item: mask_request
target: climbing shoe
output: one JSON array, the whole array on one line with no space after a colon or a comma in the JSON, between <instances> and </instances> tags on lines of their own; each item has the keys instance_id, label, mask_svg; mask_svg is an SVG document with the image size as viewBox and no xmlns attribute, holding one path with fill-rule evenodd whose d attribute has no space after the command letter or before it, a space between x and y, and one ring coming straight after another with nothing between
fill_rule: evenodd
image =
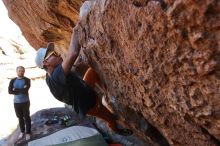
<instances>
[{"instance_id":1,"label":"climbing shoe","mask_svg":"<svg viewBox=\"0 0 220 146\"><path fill-rule=\"evenodd\" d=\"M30 140L31 136L31 134L26 134L25 138L26 138L27 141Z\"/></svg>"}]
</instances>

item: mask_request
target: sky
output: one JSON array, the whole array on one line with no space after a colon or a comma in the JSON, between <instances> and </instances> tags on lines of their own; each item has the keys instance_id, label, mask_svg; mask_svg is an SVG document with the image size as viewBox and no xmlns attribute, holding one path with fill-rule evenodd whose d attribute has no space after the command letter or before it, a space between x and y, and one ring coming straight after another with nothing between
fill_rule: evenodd
<instances>
[{"instance_id":1,"label":"sky","mask_svg":"<svg viewBox=\"0 0 220 146\"><path fill-rule=\"evenodd\" d=\"M17 36L20 36L21 34L21 32L18 26L8 17L8 13L7 9L6 9L4 4L2 0L0 0L0 37L12 38L13 36L13 38Z\"/></svg>"}]
</instances>

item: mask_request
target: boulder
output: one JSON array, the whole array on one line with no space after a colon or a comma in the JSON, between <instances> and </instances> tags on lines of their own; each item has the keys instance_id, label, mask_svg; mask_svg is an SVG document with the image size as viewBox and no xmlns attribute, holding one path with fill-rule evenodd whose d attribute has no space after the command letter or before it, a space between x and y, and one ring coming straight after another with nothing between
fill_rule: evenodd
<instances>
[{"instance_id":1,"label":"boulder","mask_svg":"<svg viewBox=\"0 0 220 146\"><path fill-rule=\"evenodd\" d=\"M82 14L83 17L78 20L80 7L83 1L79 0L74 1L36 0L32 1L14 0L3 0L9 11L9 15L13 21L17 23L21 29L24 35L34 48L45 46L48 41L54 41L56 45L56 49L64 54L68 48L72 28L79 20L82 27L80 34L84 50L91 63L92 67L96 69L106 87L106 103L121 119L122 123L133 130L137 134L144 139L153 141L158 144L157 138L153 137L149 135L147 126L142 123L149 123L168 141L169 145L178 146L193 146L197 145L208 146L212 146L219 145L220 137L219 126L220 118L220 101L219 97L220 93L220 45L219 32L220 25L219 21L220 15L220 1L216 0L145 0L100 0L92 1L91 8L88 12Z\"/></svg>"}]
</instances>

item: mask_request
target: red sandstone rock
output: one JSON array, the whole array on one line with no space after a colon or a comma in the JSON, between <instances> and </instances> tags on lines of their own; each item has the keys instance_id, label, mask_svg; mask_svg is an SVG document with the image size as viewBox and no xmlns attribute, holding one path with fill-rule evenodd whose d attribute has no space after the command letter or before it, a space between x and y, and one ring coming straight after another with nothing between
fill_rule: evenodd
<instances>
[{"instance_id":1,"label":"red sandstone rock","mask_svg":"<svg viewBox=\"0 0 220 146\"><path fill-rule=\"evenodd\" d=\"M97 0L87 19L83 19L81 22L84 29L83 46L86 47L85 51L92 61L93 67L98 71L106 86L108 96L107 100L112 107L126 122L125 124L130 127L141 136L147 138L146 131L142 129L140 119L143 118L148 121L158 129L168 141L170 145L181 146L194 146L198 145L205 146L218 145L214 139L220 141L220 54L220 30L220 1L214 0L145 0ZM78 10L83 1L73 1L76 3L67 3L71 1L40 1L38 0L29 2L20 0L13 1L3 0L8 8L10 16L20 27L24 35L30 43L36 48L49 41L55 41L56 44L61 47L61 51L65 53L65 49L68 45L71 32L71 28L77 22ZM136 113L136 118L132 117L132 113Z\"/></svg>"}]
</instances>

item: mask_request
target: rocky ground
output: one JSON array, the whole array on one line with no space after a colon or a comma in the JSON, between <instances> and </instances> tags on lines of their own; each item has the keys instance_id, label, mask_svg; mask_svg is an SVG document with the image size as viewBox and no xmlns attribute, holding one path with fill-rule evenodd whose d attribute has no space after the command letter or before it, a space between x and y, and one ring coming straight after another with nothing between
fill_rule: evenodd
<instances>
[{"instance_id":1,"label":"rocky ground","mask_svg":"<svg viewBox=\"0 0 220 146\"><path fill-rule=\"evenodd\" d=\"M62 107L60 108L56 108L44 109L39 111L33 115L32 116L32 135L31 140L34 140L48 135L60 130L69 127L58 123L60 122L48 125L46 123L48 119L51 119L55 117L58 119L60 119L65 116L69 116L71 118L67 121L74 123L70 125L79 125L83 126L96 127L98 130L103 136L106 141L110 143L119 143L124 145L125 146L146 146L141 140L136 137L136 135L128 136L124 136L118 135L112 132L111 131L107 126L105 122L99 119L95 119L94 117L88 117L82 120L79 120L78 116L71 109ZM20 134L19 129L16 129L14 133L8 137L8 146L13 146L13 143L15 143L15 146L27 146L29 142L24 139L17 140L18 135Z\"/></svg>"}]
</instances>

